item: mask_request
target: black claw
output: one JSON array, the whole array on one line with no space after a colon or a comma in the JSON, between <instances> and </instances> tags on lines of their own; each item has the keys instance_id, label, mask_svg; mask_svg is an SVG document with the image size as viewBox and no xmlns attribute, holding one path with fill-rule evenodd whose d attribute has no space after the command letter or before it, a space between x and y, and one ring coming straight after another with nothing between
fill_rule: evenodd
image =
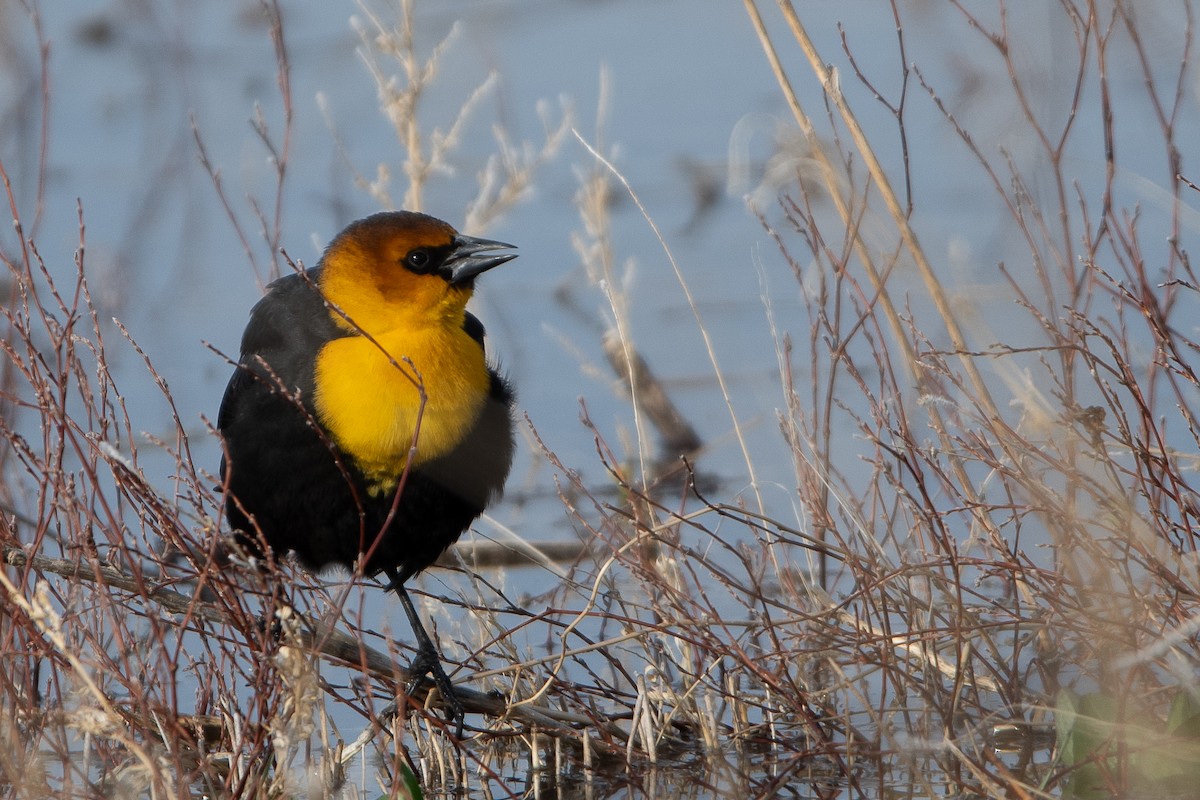
<instances>
[{"instance_id":1,"label":"black claw","mask_svg":"<svg viewBox=\"0 0 1200 800\"><path fill-rule=\"evenodd\" d=\"M412 697L421 686L429 680L440 695L446 716L446 721L455 725L455 738L462 739L465 715L465 708L457 692L445 671L436 652L432 650L419 649L409 668L411 680L407 689L407 694Z\"/></svg>"},{"instance_id":2,"label":"black claw","mask_svg":"<svg viewBox=\"0 0 1200 800\"><path fill-rule=\"evenodd\" d=\"M282 622L277 613L273 613L269 616L265 613L257 618L255 626L259 632L264 632L268 634L273 641L277 643L282 641L284 637L284 631Z\"/></svg>"}]
</instances>

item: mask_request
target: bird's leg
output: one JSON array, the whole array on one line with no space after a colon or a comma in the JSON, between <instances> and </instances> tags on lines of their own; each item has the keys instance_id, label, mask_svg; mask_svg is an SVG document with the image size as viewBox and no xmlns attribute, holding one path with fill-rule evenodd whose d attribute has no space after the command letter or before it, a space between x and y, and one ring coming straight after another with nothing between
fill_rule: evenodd
<instances>
[{"instance_id":1,"label":"bird's leg","mask_svg":"<svg viewBox=\"0 0 1200 800\"><path fill-rule=\"evenodd\" d=\"M399 574L392 568L385 571L390 581L389 587L398 595L415 635L417 652L409 667L410 679L407 694L412 696L427 676L431 678L441 696L446 710L447 720L455 723L456 739L462 739L465 712L464 707L442 665L439 653L421 620Z\"/></svg>"}]
</instances>

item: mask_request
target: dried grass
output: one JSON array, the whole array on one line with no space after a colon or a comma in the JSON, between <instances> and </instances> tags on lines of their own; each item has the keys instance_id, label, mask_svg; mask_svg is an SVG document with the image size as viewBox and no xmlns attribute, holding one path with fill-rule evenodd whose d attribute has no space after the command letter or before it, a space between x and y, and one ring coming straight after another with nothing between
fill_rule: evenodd
<instances>
[{"instance_id":1,"label":"dried grass","mask_svg":"<svg viewBox=\"0 0 1200 800\"><path fill-rule=\"evenodd\" d=\"M778 31L745 3L802 136L803 163L775 209L756 209L807 305L809 327L798 331L768 308L778 344L781 434L793 454L795 492L793 518L773 512L708 326L689 294L688 279L632 185L606 158L602 128L585 144L593 166L580 170L578 255L610 314L596 326L628 391L634 441L614 446L589 420L605 480L587 482L529 430L557 477L564 508L591 547L553 570L555 584L538 598L517 603L485 574L472 575L445 639L482 691L463 690L476 729L459 747L435 713L395 713L407 657L354 604L351 590L326 587L284 564L278 581L222 550L213 477L193 463L178 415L172 440L154 442L177 463L170 490L152 485L139 466L140 440L107 364L110 347L140 351L128 334L109 342L89 293L82 208L74 280L56 282L25 228L5 164L0 167L18 238L0 254L13 283L4 311L3 544L6 569L0 576L0 792L7 796L356 795L405 796L413 772L432 793L465 784L487 794L512 793L510 778L523 774L530 790L581 780L600 793L631 779L665 788L690 778L755 798L801 783L816 793L875 794L905 773L918 790L1037 797L1061 791L1072 766L1034 755L1033 733L1047 730L1061 687L1097 692L1120 704L1119 722L1162 718L1172 697L1196 693L1197 535L1197 281L1186 248L1195 185L1178 174L1188 62L1175 77L1155 76L1132 6L1061 3L1055 12L1076 38L1078 81L1107 99L1110 49L1118 36L1139 59L1160 130L1171 240L1148 258L1138 209L1121 205L1113 160L1099 195L1084 191L1069 165L1070 119L1054 127L1032 110L1006 24L954 4L965 25L998 59L1048 174L1026 175L1020 162L980 147L921 68L904 63L900 96L881 98L903 137L912 105L924 100L958 136L1008 215L1003 227L1026 247L1029 274L1000 271L1037 344L1008 345L950 285L921 246L909 168L881 164L835 74L787 0ZM669 431L663 401L628 326L631 302L609 210L614 191L637 201L688 301L751 481L744 497L695 481L690 460L672 479L663 465L698 449ZM497 79L487 79L442 129L419 116L450 42L423 58L414 51L412 3L397 12L366 11L361 49L400 147L405 207L419 208L429 182L453 171L455 148ZM572 130L568 111L544 117L543 141L515 143L500 129L464 227L479 231L517 203ZM276 158L278 189L271 212L251 211L271 250L277 249L291 115L289 99L279 133L260 119L255 131ZM802 107L777 49L799 47L828 106L824 132ZM1003 726L1028 732L1021 758L999 756L992 733ZM203 157L255 270L249 227ZM391 166L359 182L382 206L392 205ZM277 8L269 5L284 97L289 67ZM925 296L896 288L896 270L913 270ZM1038 206L1027 187L1051 184L1056 205ZM169 389L147 359L149 380L173 410ZM906 52L904 13L894 5L900 52ZM1194 22L1187 13L1177 33L1191 46ZM1108 789L1121 790L1125 772L1104 773ZM1111 145L1118 137L1110 107L1103 134ZM846 45L855 80L871 86Z\"/></svg>"}]
</instances>

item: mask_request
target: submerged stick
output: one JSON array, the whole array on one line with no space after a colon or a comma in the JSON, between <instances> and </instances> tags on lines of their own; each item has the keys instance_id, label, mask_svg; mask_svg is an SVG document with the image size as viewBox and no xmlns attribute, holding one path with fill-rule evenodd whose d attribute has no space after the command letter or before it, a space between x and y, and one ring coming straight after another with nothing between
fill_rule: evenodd
<instances>
[{"instance_id":1,"label":"submerged stick","mask_svg":"<svg viewBox=\"0 0 1200 800\"><path fill-rule=\"evenodd\" d=\"M659 432L662 438L660 463L664 464L676 462L680 457L691 456L702 447L703 443L695 429L684 417L667 393L661 382L638 351L615 335L611 333L603 338L603 346L605 354L614 371L629 387L634 400Z\"/></svg>"}]
</instances>

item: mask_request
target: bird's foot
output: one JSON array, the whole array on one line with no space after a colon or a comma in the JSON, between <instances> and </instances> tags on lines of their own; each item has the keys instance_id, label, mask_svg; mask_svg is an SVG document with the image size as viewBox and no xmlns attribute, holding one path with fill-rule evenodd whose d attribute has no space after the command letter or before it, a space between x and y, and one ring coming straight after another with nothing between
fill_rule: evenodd
<instances>
[{"instance_id":1,"label":"bird's foot","mask_svg":"<svg viewBox=\"0 0 1200 800\"><path fill-rule=\"evenodd\" d=\"M440 695L445 712L447 722L453 722L455 726L455 739L462 740L465 715L465 708L443 667L436 651L431 646L419 648L409 668L410 682L407 688L407 694L411 697L429 679Z\"/></svg>"}]
</instances>

